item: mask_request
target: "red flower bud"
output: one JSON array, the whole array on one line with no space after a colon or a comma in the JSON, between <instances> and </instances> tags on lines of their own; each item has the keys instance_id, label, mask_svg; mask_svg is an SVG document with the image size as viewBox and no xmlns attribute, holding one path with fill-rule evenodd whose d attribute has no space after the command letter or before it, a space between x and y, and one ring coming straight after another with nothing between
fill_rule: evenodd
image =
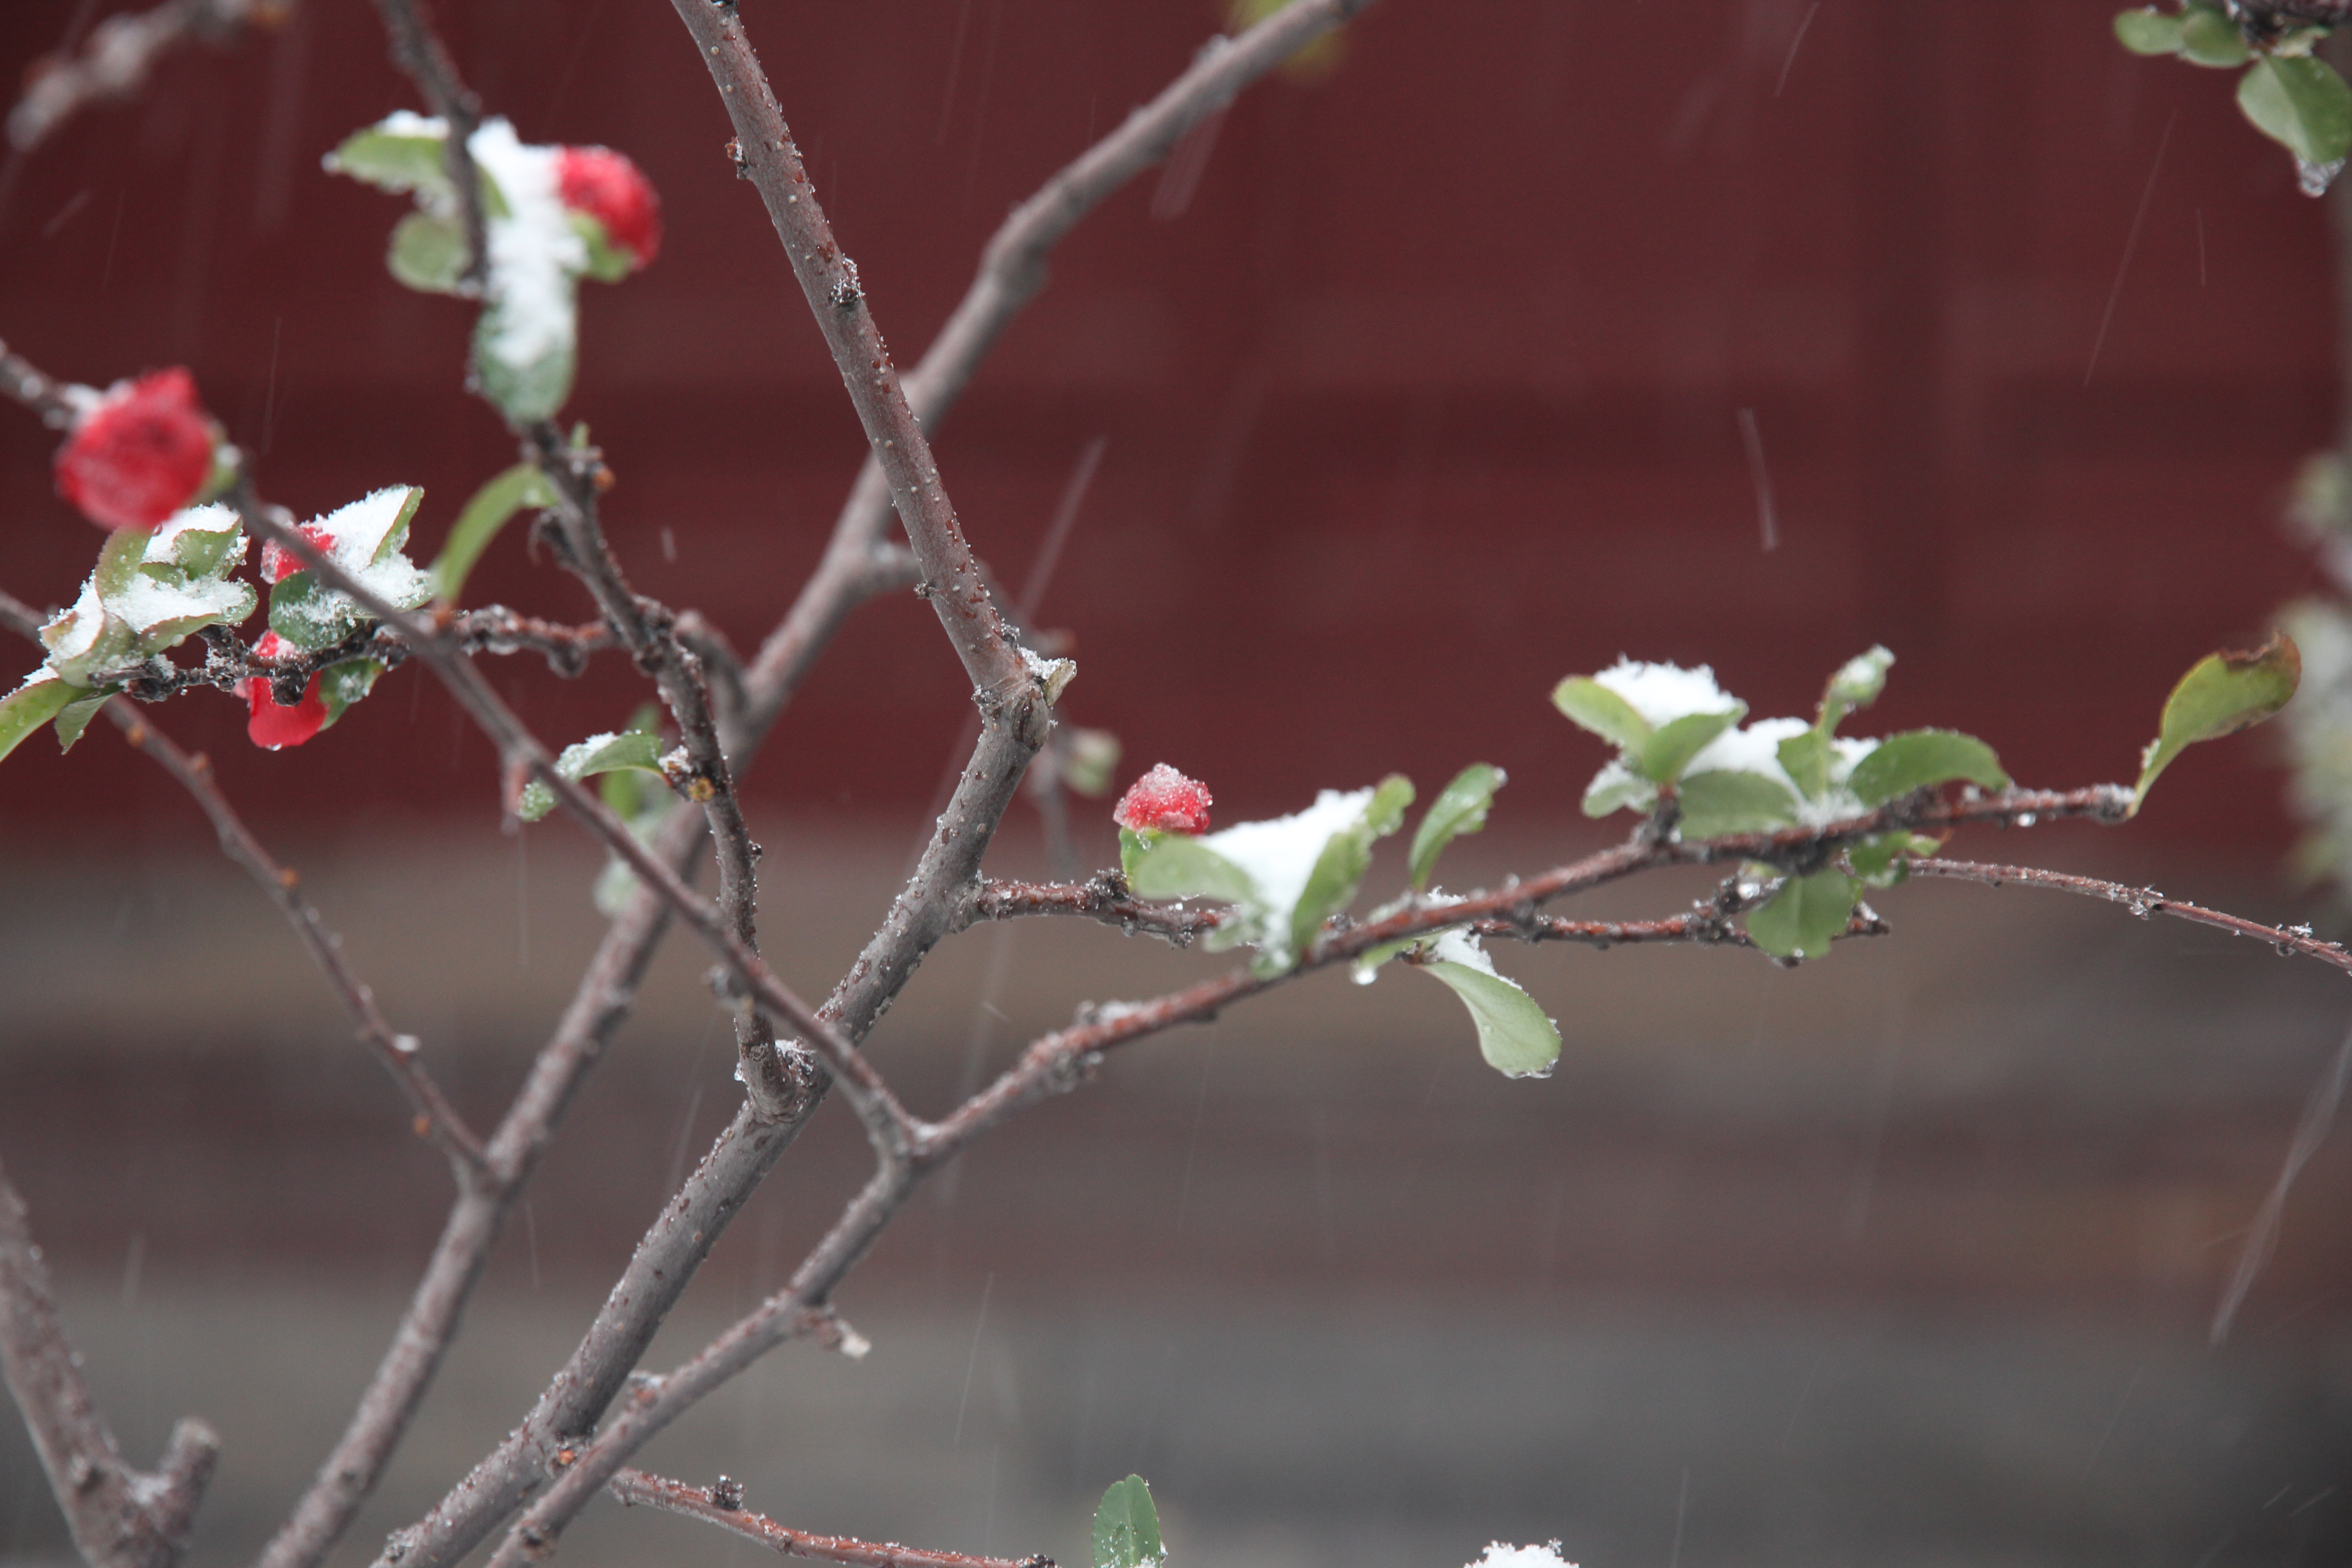
<instances>
[{"instance_id":1,"label":"red flower bud","mask_svg":"<svg viewBox=\"0 0 2352 1568\"><path fill-rule=\"evenodd\" d=\"M245 683L250 712L248 736L255 744L272 751L303 743L317 734L327 723L328 714L320 689L320 676L313 674L299 704L289 708L276 701L268 677L254 677ZM265 632L255 647L254 653L263 659L279 659L296 651L274 632Z\"/></svg>"},{"instance_id":2,"label":"red flower bud","mask_svg":"<svg viewBox=\"0 0 2352 1568\"><path fill-rule=\"evenodd\" d=\"M637 269L650 264L658 253L662 234L658 196L642 171L625 154L602 146L563 147L558 153L560 197L565 207L600 221L611 244L628 253Z\"/></svg>"},{"instance_id":3,"label":"red flower bud","mask_svg":"<svg viewBox=\"0 0 2352 1568\"><path fill-rule=\"evenodd\" d=\"M175 367L116 384L77 421L53 464L58 492L95 523L107 529L153 528L194 500L214 462L215 426L198 400L189 371Z\"/></svg>"},{"instance_id":4,"label":"red flower bud","mask_svg":"<svg viewBox=\"0 0 2352 1568\"><path fill-rule=\"evenodd\" d=\"M264 582L274 584L286 576L308 569L300 558L274 541L265 542L261 559L260 571ZM321 552L332 556L335 542L323 527L316 523L297 525L295 531ZM265 638L275 637L276 634L267 633Z\"/></svg>"},{"instance_id":5,"label":"red flower bud","mask_svg":"<svg viewBox=\"0 0 2352 1568\"><path fill-rule=\"evenodd\" d=\"M1118 802L1113 816L1118 825L1133 831L1159 830L1195 835L1208 830L1212 795L1206 787L1162 762L1138 779Z\"/></svg>"}]
</instances>

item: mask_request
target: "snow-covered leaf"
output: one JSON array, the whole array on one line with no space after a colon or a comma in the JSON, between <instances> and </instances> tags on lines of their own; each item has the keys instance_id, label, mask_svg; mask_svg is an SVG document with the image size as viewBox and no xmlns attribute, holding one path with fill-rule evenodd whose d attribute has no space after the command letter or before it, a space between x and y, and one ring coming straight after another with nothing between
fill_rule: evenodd
<instances>
[{"instance_id":1,"label":"snow-covered leaf","mask_svg":"<svg viewBox=\"0 0 2352 1568\"><path fill-rule=\"evenodd\" d=\"M2243 115L2259 130L2285 147L2304 164L2323 166L2342 162L2352 150L2352 89L2330 65L2313 57L2287 58L2267 55L2257 58L2241 79L2236 97Z\"/></svg>"},{"instance_id":2,"label":"snow-covered leaf","mask_svg":"<svg viewBox=\"0 0 2352 1568\"><path fill-rule=\"evenodd\" d=\"M1561 1053L1561 1038L1555 1025L1530 996L1515 983L1498 974L1474 938L1456 930L1442 933L1431 946L1435 959L1417 966L1452 989L1473 1018L1482 1055L1494 1068L1513 1078L1549 1076Z\"/></svg>"},{"instance_id":3,"label":"snow-covered leaf","mask_svg":"<svg viewBox=\"0 0 2352 1568\"><path fill-rule=\"evenodd\" d=\"M571 781L630 769L659 774L659 737L646 729L598 734L566 747L555 761L555 771ZM518 813L525 822L538 821L555 806L556 797L545 784L535 779L525 784Z\"/></svg>"},{"instance_id":4,"label":"snow-covered leaf","mask_svg":"<svg viewBox=\"0 0 2352 1568\"><path fill-rule=\"evenodd\" d=\"M1853 880L1839 870L1825 868L1802 878L1788 878L1769 902L1747 915L1747 931L1759 948L1775 957L1817 959L1828 955L1833 939L1847 930L1856 895Z\"/></svg>"},{"instance_id":5,"label":"snow-covered leaf","mask_svg":"<svg viewBox=\"0 0 2352 1568\"><path fill-rule=\"evenodd\" d=\"M1246 872L1192 836L1148 830L1140 835L1122 828L1122 839L1134 838L1138 851L1126 870L1130 888L1140 897L1154 899L1208 897L1238 905L1256 897L1255 886Z\"/></svg>"},{"instance_id":6,"label":"snow-covered leaf","mask_svg":"<svg viewBox=\"0 0 2352 1568\"><path fill-rule=\"evenodd\" d=\"M2198 662L2179 682L2164 706L2158 738L2145 748L2142 770L2135 789L2133 808L2136 813L2153 783L2185 746L2221 737L2261 722L2278 712L2295 693L2302 676L2301 652L2293 639L2275 632L2268 643L2252 653L2217 652Z\"/></svg>"},{"instance_id":7,"label":"snow-covered leaf","mask_svg":"<svg viewBox=\"0 0 2352 1568\"><path fill-rule=\"evenodd\" d=\"M1139 1475L1132 1475L1107 1489L1095 1518L1092 1541L1094 1568L1151 1568L1166 1559L1158 1514L1147 1483Z\"/></svg>"},{"instance_id":8,"label":"snow-covered leaf","mask_svg":"<svg viewBox=\"0 0 2352 1568\"><path fill-rule=\"evenodd\" d=\"M1426 889L1439 857L1455 837L1482 830L1495 794L1507 781L1503 769L1479 763L1467 766L1447 784L1424 815L1413 837L1409 854L1410 882L1416 890Z\"/></svg>"},{"instance_id":9,"label":"snow-covered leaf","mask_svg":"<svg viewBox=\"0 0 2352 1568\"><path fill-rule=\"evenodd\" d=\"M219 577L242 563L248 548L237 513L226 506L215 503L191 507L171 516L152 532L141 556L141 566L173 569L191 577Z\"/></svg>"},{"instance_id":10,"label":"snow-covered leaf","mask_svg":"<svg viewBox=\"0 0 2352 1568\"><path fill-rule=\"evenodd\" d=\"M424 492L415 487L394 486L377 490L305 526L301 532L338 565L380 598L403 610L416 608L433 597L434 579L409 561L401 549ZM370 619L370 612L346 595L320 584L291 552L265 552L264 577L283 571L272 588L268 625L279 637L305 652L334 646Z\"/></svg>"},{"instance_id":11,"label":"snow-covered leaf","mask_svg":"<svg viewBox=\"0 0 2352 1568\"><path fill-rule=\"evenodd\" d=\"M1376 787L1358 821L1331 835L1319 853L1289 915L1286 953L1291 960L1304 955L1327 920L1350 903L1370 865L1373 842L1396 831L1413 795L1413 785L1402 774L1391 774ZM1265 963L1282 967L1280 956L1270 950L1264 954Z\"/></svg>"},{"instance_id":12,"label":"snow-covered leaf","mask_svg":"<svg viewBox=\"0 0 2352 1568\"><path fill-rule=\"evenodd\" d=\"M1876 646L1850 660L1830 678L1822 701L1818 726L1825 737L1833 733L1843 719L1856 710L1873 704L1882 693L1895 656L1883 646Z\"/></svg>"},{"instance_id":13,"label":"snow-covered leaf","mask_svg":"<svg viewBox=\"0 0 2352 1568\"><path fill-rule=\"evenodd\" d=\"M446 128L443 121L403 110L350 136L324 158L323 165L329 173L343 174L394 194L415 194L435 209L455 211L456 195L447 174L445 149Z\"/></svg>"},{"instance_id":14,"label":"snow-covered leaf","mask_svg":"<svg viewBox=\"0 0 2352 1568\"><path fill-rule=\"evenodd\" d=\"M1980 740L1957 731L1929 729L1904 732L1881 740L1874 750L1856 763L1847 781L1847 787L1863 805L1873 807L1916 789L1962 779L1988 789L2005 789L2011 782L1992 749Z\"/></svg>"},{"instance_id":15,"label":"snow-covered leaf","mask_svg":"<svg viewBox=\"0 0 2352 1568\"><path fill-rule=\"evenodd\" d=\"M503 301L495 300L481 311L473 340L472 370L477 389L513 424L520 425L552 417L568 397L575 370L576 349L572 336L547 342L534 353L518 345L525 337L509 324L520 311ZM549 288L562 294L569 310L572 286L568 279Z\"/></svg>"},{"instance_id":16,"label":"snow-covered leaf","mask_svg":"<svg viewBox=\"0 0 2352 1568\"><path fill-rule=\"evenodd\" d=\"M1622 761L1613 759L1595 774L1582 797L1581 809L1588 817L1601 817L1620 809L1629 808L1647 812L1654 805L1659 793L1657 785L1632 772Z\"/></svg>"},{"instance_id":17,"label":"snow-covered leaf","mask_svg":"<svg viewBox=\"0 0 2352 1568\"><path fill-rule=\"evenodd\" d=\"M499 530L519 510L553 506L555 498L537 465L520 462L487 481L467 502L428 571L434 579L435 596L443 603L455 604L467 576Z\"/></svg>"},{"instance_id":18,"label":"snow-covered leaf","mask_svg":"<svg viewBox=\"0 0 2352 1568\"><path fill-rule=\"evenodd\" d=\"M1764 831L1793 822L1797 805L1783 784L1766 775L1742 771L1713 770L1689 775L1681 784L1678 830L1684 838L1692 839Z\"/></svg>"}]
</instances>

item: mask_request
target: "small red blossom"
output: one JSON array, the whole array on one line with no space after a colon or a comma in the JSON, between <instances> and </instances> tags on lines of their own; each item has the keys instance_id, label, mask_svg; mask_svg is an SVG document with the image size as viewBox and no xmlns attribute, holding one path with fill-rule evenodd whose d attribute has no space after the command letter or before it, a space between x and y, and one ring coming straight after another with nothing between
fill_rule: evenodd
<instances>
[{"instance_id":1,"label":"small red blossom","mask_svg":"<svg viewBox=\"0 0 2352 1568\"><path fill-rule=\"evenodd\" d=\"M561 200L567 208L600 221L611 244L629 253L637 269L650 264L658 253L662 234L659 197L641 170L625 154L602 146L564 147L558 151L558 171Z\"/></svg>"},{"instance_id":2,"label":"small red blossom","mask_svg":"<svg viewBox=\"0 0 2352 1568\"><path fill-rule=\"evenodd\" d=\"M1113 814L1117 825L1136 832L1150 830L1199 834L1209 828L1212 796L1205 785L1160 763L1138 779L1120 799Z\"/></svg>"},{"instance_id":3,"label":"small red blossom","mask_svg":"<svg viewBox=\"0 0 2352 1568\"><path fill-rule=\"evenodd\" d=\"M325 727L329 717L320 689L320 676L313 674L299 703L289 708L276 701L268 678L257 676L245 682L250 713L247 735L256 745L273 751L304 743ZM265 632L255 647L255 656L264 659L281 659L297 650L273 632Z\"/></svg>"},{"instance_id":4,"label":"small red blossom","mask_svg":"<svg viewBox=\"0 0 2352 1568\"><path fill-rule=\"evenodd\" d=\"M273 540L264 542L260 569L264 582L274 584L287 576L308 569L299 557ZM331 554L334 542L323 527L316 523L298 525L294 531L322 552ZM271 633L265 636L273 638L276 634Z\"/></svg>"},{"instance_id":5,"label":"small red blossom","mask_svg":"<svg viewBox=\"0 0 2352 1568\"><path fill-rule=\"evenodd\" d=\"M77 422L55 458L54 469L58 491L93 522L109 530L154 527L193 501L212 468L216 429L198 400L193 377L184 367L173 367L114 385Z\"/></svg>"}]
</instances>

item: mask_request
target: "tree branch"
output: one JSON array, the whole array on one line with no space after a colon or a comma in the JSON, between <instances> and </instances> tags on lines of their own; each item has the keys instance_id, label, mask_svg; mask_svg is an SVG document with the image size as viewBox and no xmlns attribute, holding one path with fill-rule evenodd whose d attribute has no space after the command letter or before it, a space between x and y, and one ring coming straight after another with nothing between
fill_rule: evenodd
<instances>
[{"instance_id":1,"label":"tree branch","mask_svg":"<svg viewBox=\"0 0 2352 1568\"><path fill-rule=\"evenodd\" d=\"M2308 924L2281 929L2186 901L2168 899L2151 888L2137 888L2089 877L2026 867L1927 858L1910 861L1913 875L1970 881L1995 888L2012 883L2063 891L2122 905L2141 920L2159 913L2270 943L2284 955L2303 955L2352 973L2352 952L2339 944L2316 939Z\"/></svg>"},{"instance_id":2,"label":"tree branch","mask_svg":"<svg viewBox=\"0 0 2352 1568\"><path fill-rule=\"evenodd\" d=\"M1297 0L1234 38L1213 37L1197 54L1190 68L1121 125L1056 173L1009 215L984 248L979 268L966 294L904 384L908 401L926 434L935 431L1001 333L1047 279L1046 260L1055 247L1114 190L1161 159L1201 121L1228 105L1234 95L1330 28L1370 7L1374 0ZM874 455L867 456L836 526L860 540L878 538L891 512L891 490Z\"/></svg>"},{"instance_id":3,"label":"tree branch","mask_svg":"<svg viewBox=\"0 0 2352 1568\"><path fill-rule=\"evenodd\" d=\"M58 1316L46 1267L31 1236L26 1205L0 1167L0 1372L20 1408L79 1552L91 1568L173 1568L185 1552L194 1514L215 1464L220 1441L202 1421L184 1418L174 1426L159 1470L151 1476L131 1470L122 1462L114 1436L94 1404Z\"/></svg>"},{"instance_id":4,"label":"tree branch","mask_svg":"<svg viewBox=\"0 0 2352 1568\"><path fill-rule=\"evenodd\" d=\"M757 187L845 383L923 572L930 602L976 689L976 699L985 715L1018 705L1035 683L989 594L938 472L926 437L908 402L859 283L856 266L839 248L735 5L713 5L707 0L673 0L719 88L736 132L740 167Z\"/></svg>"},{"instance_id":5,"label":"tree branch","mask_svg":"<svg viewBox=\"0 0 2352 1568\"><path fill-rule=\"evenodd\" d=\"M69 57L52 56L36 62L27 71L25 91L6 118L9 142L21 153L30 151L80 109L94 102L127 99L137 91L162 56L189 38L225 44L247 26L276 26L290 13L294 0L167 0L147 11L114 15L97 24L79 51Z\"/></svg>"},{"instance_id":6,"label":"tree branch","mask_svg":"<svg viewBox=\"0 0 2352 1568\"><path fill-rule=\"evenodd\" d=\"M485 211L478 172L470 154L470 138L480 124L479 100L465 85L445 47L417 9L419 0L374 0L388 36L394 65L408 76L433 113L443 121L448 132L444 141L444 165L457 195L468 258L461 280L467 292L479 294L488 265Z\"/></svg>"},{"instance_id":7,"label":"tree branch","mask_svg":"<svg viewBox=\"0 0 2352 1568\"><path fill-rule=\"evenodd\" d=\"M699 1488L626 1468L611 1479L606 1489L626 1506L644 1505L698 1519L786 1556L845 1564L855 1568L1055 1568L1052 1559L1041 1553L1025 1559L1003 1559L822 1535L793 1530L761 1514L743 1510L740 1488L725 1479L710 1488Z\"/></svg>"}]
</instances>

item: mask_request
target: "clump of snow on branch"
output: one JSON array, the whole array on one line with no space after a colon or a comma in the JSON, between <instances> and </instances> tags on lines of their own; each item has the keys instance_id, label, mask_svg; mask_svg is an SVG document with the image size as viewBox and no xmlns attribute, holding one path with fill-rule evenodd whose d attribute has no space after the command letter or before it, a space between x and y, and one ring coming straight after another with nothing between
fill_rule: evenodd
<instances>
[{"instance_id":1,"label":"clump of snow on branch","mask_svg":"<svg viewBox=\"0 0 2352 1568\"><path fill-rule=\"evenodd\" d=\"M1685 779L1707 772L1742 772L1763 775L1786 788L1796 804L1796 821L1802 826L1816 827L1864 814L1864 805L1844 787L1855 764L1876 749L1880 742L1874 738L1832 737L1829 787L1817 798L1808 798L1786 771L1779 758L1779 745L1814 728L1811 721L1798 718L1764 719L1722 733L1693 757L1683 772Z\"/></svg>"}]
</instances>

